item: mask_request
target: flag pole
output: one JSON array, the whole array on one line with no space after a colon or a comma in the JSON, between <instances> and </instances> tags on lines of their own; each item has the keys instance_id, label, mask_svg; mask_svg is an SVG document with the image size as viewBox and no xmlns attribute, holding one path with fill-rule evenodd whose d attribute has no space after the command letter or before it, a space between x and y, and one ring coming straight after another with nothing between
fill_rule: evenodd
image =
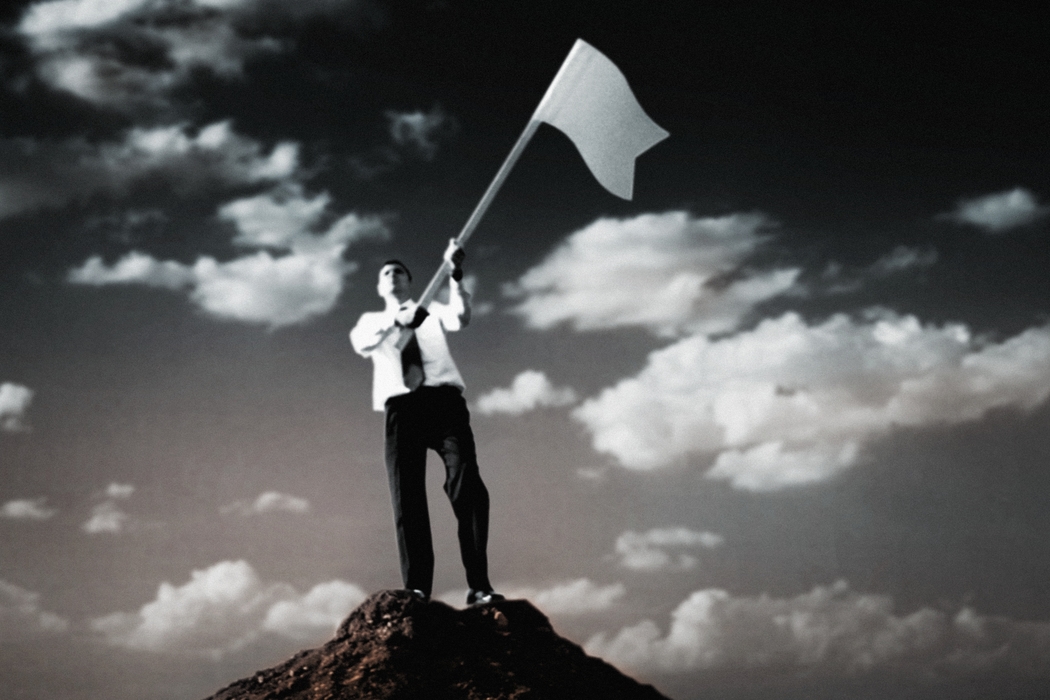
<instances>
[{"instance_id":1,"label":"flag pole","mask_svg":"<svg viewBox=\"0 0 1050 700\"><path fill-rule=\"evenodd\" d=\"M529 141L536 131L540 123L536 118L531 118L509 154L455 240L456 246L463 247L469 239L501 187ZM451 272L451 267L447 261L443 260L441 265L425 289L418 302L420 306L427 307L436 295L439 288Z\"/></svg>"}]
</instances>

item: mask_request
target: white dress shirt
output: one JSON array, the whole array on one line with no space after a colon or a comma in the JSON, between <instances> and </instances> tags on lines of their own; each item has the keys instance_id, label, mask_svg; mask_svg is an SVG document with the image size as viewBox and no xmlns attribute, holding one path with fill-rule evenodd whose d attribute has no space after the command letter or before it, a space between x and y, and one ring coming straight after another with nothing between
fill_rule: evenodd
<instances>
[{"instance_id":1,"label":"white dress shirt","mask_svg":"<svg viewBox=\"0 0 1050 700\"><path fill-rule=\"evenodd\" d=\"M384 412L386 399L410 392L403 379L401 355L395 344L399 336L398 332L391 333L384 341L378 341L384 331L393 325L397 309L374 312L365 312L350 333L350 340L357 353L372 360L374 369L373 384L373 409ZM465 325L461 320L461 310L451 305L432 302L428 308L429 314L415 332L420 347L426 386L453 385L462 390L465 386L461 375L450 354L445 336L446 332L456 331ZM463 307L467 308L468 298L465 292L460 292Z\"/></svg>"}]
</instances>

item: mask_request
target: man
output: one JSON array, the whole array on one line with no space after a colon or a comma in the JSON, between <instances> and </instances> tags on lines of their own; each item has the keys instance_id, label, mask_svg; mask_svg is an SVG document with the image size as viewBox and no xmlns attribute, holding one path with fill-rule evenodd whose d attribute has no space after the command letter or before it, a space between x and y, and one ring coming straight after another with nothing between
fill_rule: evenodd
<instances>
[{"instance_id":1,"label":"man","mask_svg":"<svg viewBox=\"0 0 1050 700\"><path fill-rule=\"evenodd\" d=\"M459 545L469 587L467 604L476 605L504 599L493 591L487 574L488 494L479 472L468 410L462 394L465 384L450 354L444 334L464 328L470 321L470 297L460 284L464 252L453 240L444 254L453 269L449 284L449 304L431 303L428 311L410 300L411 273L398 259L385 262L379 272L377 290L385 305L384 311L364 313L349 335L355 351L374 362L373 408L386 413L385 455L404 587L425 600L431 595L434 559L425 483L426 449L434 449L446 464L445 490L457 519ZM403 335L406 342L399 351L398 342Z\"/></svg>"}]
</instances>

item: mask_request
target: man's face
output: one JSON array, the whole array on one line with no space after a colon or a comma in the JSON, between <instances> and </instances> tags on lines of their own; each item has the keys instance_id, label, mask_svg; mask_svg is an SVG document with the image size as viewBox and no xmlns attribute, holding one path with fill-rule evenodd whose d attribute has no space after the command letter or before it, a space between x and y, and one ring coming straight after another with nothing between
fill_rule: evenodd
<instances>
[{"instance_id":1,"label":"man's face","mask_svg":"<svg viewBox=\"0 0 1050 700\"><path fill-rule=\"evenodd\" d=\"M377 289L381 297L393 296L399 299L408 295L411 286L411 282L405 269L399 265L393 264L387 264L382 267L379 273Z\"/></svg>"}]
</instances>

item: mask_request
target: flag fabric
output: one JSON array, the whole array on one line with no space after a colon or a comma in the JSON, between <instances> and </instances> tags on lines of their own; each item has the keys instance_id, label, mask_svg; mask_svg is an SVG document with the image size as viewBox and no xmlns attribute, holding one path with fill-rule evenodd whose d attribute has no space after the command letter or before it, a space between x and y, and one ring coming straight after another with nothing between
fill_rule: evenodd
<instances>
[{"instance_id":1,"label":"flag fabric","mask_svg":"<svg viewBox=\"0 0 1050 700\"><path fill-rule=\"evenodd\" d=\"M636 99L621 71L604 54L578 38L533 116L533 120L545 122L559 129L571 139L596 179L613 194L628 200L633 196L634 159L670 134L648 117Z\"/></svg>"}]
</instances>

